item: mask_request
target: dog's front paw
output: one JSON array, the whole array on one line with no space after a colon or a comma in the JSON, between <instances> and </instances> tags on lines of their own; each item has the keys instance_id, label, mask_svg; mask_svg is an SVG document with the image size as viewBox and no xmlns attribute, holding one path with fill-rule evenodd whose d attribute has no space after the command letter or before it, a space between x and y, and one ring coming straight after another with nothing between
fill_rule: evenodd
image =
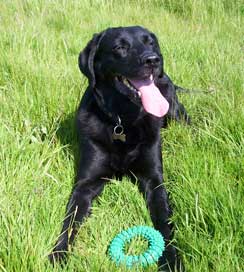
<instances>
[{"instance_id":1,"label":"dog's front paw","mask_svg":"<svg viewBox=\"0 0 244 272\"><path fill-rule=\"evenodd\" d=\"M181 259L176 248L171 245L168 245L165 250L162 257L161 256L158 262L158 272L183 272L185 271L182 260Z\"/></svg>"},{"instance_id":2,"label":"dog's front paw","mask_svg":"<svg viewBox=\"0 0 244 272\"><path fill-rule=\"evenodd\" d=\"M59 264L61 264L63 266L66 264L67 260L67 251L63 251L53 250L51 254L49 254L48 258L52 265Z\"/></svg>"}]
</instances>

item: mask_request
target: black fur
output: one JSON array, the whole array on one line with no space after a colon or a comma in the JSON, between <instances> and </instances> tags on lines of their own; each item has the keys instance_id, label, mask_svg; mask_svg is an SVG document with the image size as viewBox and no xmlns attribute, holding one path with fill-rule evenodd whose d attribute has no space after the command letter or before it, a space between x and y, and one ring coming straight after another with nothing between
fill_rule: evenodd
<instances>
[{"instance_id":1,"label":"black fur","mask_svg":"<svg viewBox=\"0 0 244 272\"><path fill-rule=\"evenodd\" d=\"M67 207L66 215L60 236L50 257L52 262L63 260L68 249L68 244L72 243L77 230L77 224L82 222L85 216L89 214L93 199L101 193L105 185L113 176L120 178L124 175L130 176L133 181L136 177L139 188L145 198L154 226L164 236L166 243L166 249L159 261L159 267L164 271L180 271L181 262L175 247L171 244L172 234L172 225L169 221L172 212L169 206L167 194L163 184L162 151L160 132L160 128L166 125L168 119L183 120L189 123L189 118L182 104L179 103L176 93L176 87L164 72L163 67L163 58L161 54L157 39L154 34L143 28L135 26L131 27L110 28L94 36L79 56L79 68L89 81L89 85L83 97L79 107L77 117L78 131L81 138L81 156L75 185L72 191ZM123 76L127 78L148 78L152 72L157 86L170 104L169 113L162 119L145 112L140 101L138 94L132 91L118 80L118 77ZM118 122L119 116L126 135L126 141L113 140L112 136L114 128ZM153 62L148 61L147 55L154 55Z\"/></svg>"}]
</instances>

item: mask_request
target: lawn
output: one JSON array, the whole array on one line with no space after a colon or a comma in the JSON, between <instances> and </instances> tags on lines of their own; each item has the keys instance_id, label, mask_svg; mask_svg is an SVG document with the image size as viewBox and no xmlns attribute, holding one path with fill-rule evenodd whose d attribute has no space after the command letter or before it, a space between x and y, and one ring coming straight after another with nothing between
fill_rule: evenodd
<instances>
[{"instance_id":1,"label":"lawn","mask_svg":"<svg viewBox=\"0 0 244 272\"><path fill-rule=\"evenodd\" d=\"M60 1L0 0L0 164L0 271L11 272L47 271L122 272L126 268L117 268L111 263L106 254L107 247L112 237L122 229L140 224L152 225L143 199L136 187L125 178L122 182L112 181L93 205L93 213L81 228L65 268L51 267L47 258L59 234L66 205L73 182L77 152L77 139L73 124L76 109L88 81L80 74L77 63L78 54L94 33L111 26L143 25L154 32L158 37L165 61L165 70L177 84L196 91L179 94L192 118L192 126L172 122L168 129L162 131L165 184L174 208L175 238L188 272L244 272L244 75L244 1L210 0L164 0L141 1L83 0ZM130 271L157 271L156 265L146 270L135 269Z\"/></svg>"}]
</instances>

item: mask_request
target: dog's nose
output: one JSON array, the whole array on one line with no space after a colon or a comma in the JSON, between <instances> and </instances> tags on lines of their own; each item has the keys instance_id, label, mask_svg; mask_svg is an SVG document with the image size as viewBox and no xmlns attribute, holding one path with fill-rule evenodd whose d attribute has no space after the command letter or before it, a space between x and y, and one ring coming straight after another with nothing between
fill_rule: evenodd
<instances>
[{"instance_id":1,"label":"dog's nose","mask_svg":"<svg viewBox=\"0 0 244 272\"><path fill-rule=\"evenodd\" d=\"M143 65L144 64L150 66L155 66L159 64L160 62L160 58L155 54L146 54L148 55L144 55L142 58Z\"/></svg>"}]
</instances>

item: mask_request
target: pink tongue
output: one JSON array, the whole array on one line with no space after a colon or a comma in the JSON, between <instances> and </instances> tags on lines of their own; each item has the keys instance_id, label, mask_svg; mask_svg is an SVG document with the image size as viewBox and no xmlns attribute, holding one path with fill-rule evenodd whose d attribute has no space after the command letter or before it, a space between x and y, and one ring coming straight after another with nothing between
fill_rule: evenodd
<instances>
[{"instance_id":1,"label":"pink tongue","mask_svg":"<svg viewBox=\"0 0 244 272\"><path fill-rule=\"evenodd\" d=\"M141 98L144 109L149 113L150 113L158 117L162 117L163 116L167 113L169 108L169 104L167 100L163 97L159 90L156 86L151 78L150 79L142 80L131 80L130 78L130 81L134 86L138 90L139 90L141 94Z\"/></svg>"}]
</instances>

